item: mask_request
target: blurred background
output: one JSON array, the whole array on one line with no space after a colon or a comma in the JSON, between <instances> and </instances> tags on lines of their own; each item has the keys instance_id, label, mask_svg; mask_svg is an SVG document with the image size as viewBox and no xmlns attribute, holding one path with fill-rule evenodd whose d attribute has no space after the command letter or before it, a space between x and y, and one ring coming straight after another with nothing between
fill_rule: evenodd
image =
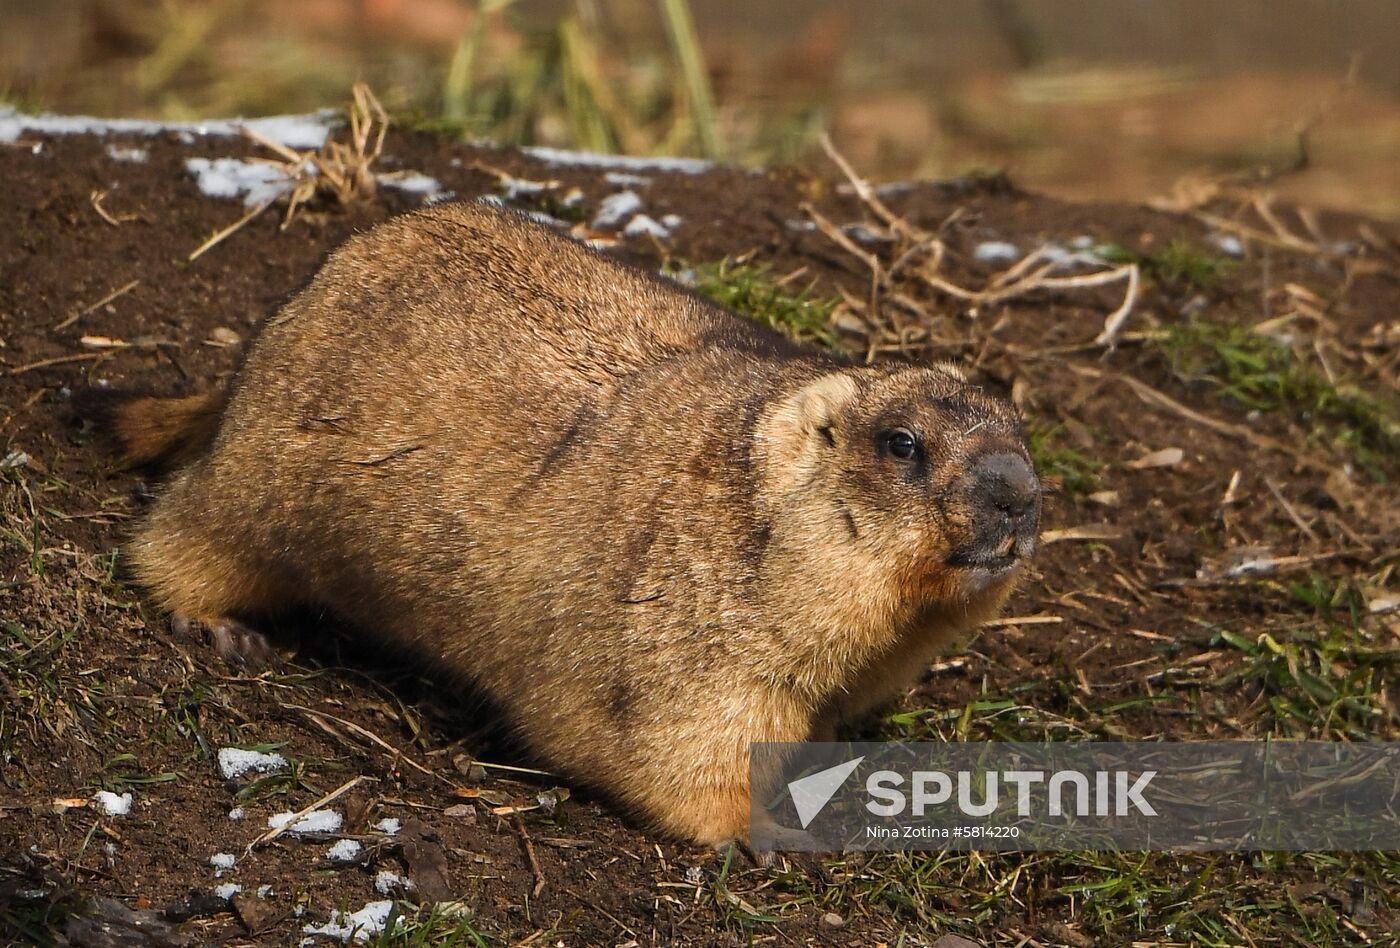
<instances>
[{"instance_id":1,"label":"blurred background","mask_svg":"<svg viewBox=\"0 0 1400 948\"><path fill-rule=\"evenodd\" d=\"M343 104L353 80L367 79L400 124L501 141L644 154L692 154L755 165L809 160L824 129L864 174L882 180L1005 169L1023 186L1076 198L1143 200L1213 175L1274 176L1277 193L1303 202L1400 219L1400 1L1373 0L738 0L0 0L0 101L27 110L178 119L307 111Z\"/></svg>"}]
</instances>

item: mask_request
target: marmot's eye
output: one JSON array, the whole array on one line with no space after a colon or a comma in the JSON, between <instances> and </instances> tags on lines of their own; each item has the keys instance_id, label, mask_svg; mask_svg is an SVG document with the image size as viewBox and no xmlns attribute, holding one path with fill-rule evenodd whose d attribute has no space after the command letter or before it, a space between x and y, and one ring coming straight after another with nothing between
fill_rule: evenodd
<instances>
[{"instance_id":1,"label":"marmot's eye","mask_svg":"<svg viewBox=\"0 0 1400 948\"><path fill-rule=\"evenodd\" d=\"M885 434L884 438L886 447L895 458L906 461L914 458L918 449L918 442L915 436L905 428L899 428Z\"/></svg>"}]
</instances>

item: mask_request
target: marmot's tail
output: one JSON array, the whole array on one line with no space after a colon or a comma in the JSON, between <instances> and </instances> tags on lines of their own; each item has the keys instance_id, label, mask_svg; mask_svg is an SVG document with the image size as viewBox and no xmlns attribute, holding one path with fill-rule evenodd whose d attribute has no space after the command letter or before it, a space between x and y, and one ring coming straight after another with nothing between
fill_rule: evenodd
<instances>
[{"instance_id":1,"label":"marmot's tail","mask_svg":"<svg viewBox=\"0 0 1400 948\"><path fill-rule=\"evenodd\" d=\"M217 391L184 397L116 396L105 408L104 414L111 432L118 441L123 460L128 464L141 465L159 464L173 466L192 460L204 451L213 439L227 400L226 392Z\"/></svg>"}]
</instances>

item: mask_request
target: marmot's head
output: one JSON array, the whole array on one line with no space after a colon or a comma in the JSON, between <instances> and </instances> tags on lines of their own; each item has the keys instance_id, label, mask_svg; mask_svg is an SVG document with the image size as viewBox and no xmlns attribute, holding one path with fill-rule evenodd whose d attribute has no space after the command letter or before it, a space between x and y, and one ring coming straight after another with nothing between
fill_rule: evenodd
<instances>
[{"instance_id":1,"label":"marmot's head","mask_svg":"<svg viewBox=\"0 0 1400 948\"><path fill-rule=\"evenodd\" d=\"M878 576L893 605L915 609L945 605L975 613L999 607L1021 565L1035 550L1041 507L1041 485L1034 472L1014 408L969 384L955 368L881 365L833 372L810 382L770 411L759 428L768 470L766 483L780 498L777 518L791 543L807 547L830 568L860 583Z\"/></svg>"}]
</instances>

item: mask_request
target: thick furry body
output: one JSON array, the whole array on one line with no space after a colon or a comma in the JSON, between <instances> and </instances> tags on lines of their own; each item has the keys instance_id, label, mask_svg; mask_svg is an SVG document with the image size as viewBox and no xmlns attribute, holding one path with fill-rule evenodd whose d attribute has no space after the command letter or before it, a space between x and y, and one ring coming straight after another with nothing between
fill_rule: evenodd
<instances>
[{"instance_id":1,"label":"thick furry body","mask_svg":"<svg viewBox=\"0 0 1400 948\"><path fill-rule=\"evenodd\" d=\"M347 243L298 296L270 319L248 355L208 451L175 472L130 548L137 576L173 614L207 623L304 604L328 607L368 633L430 654L483 689L545 762L628 803L668 833L716 844L747 833L749 742L816 737L908 684L949 639L996 613L1013 575L945 566L950 550L977 527L964 494L967 469L980 451L1024 452L1012 412L945 371L913 367L855 367L798 347L663 281L615 264L526 220L481 206L451 205L401 217ZM874 448L883 412L929 428L923 488ZM129 438L161 441L158 404L136 402L121 423ZM207 406L186 401L183 410L195 422ZM879 479L901 478L893 494Z\"/></svg>"}]
</instances>

